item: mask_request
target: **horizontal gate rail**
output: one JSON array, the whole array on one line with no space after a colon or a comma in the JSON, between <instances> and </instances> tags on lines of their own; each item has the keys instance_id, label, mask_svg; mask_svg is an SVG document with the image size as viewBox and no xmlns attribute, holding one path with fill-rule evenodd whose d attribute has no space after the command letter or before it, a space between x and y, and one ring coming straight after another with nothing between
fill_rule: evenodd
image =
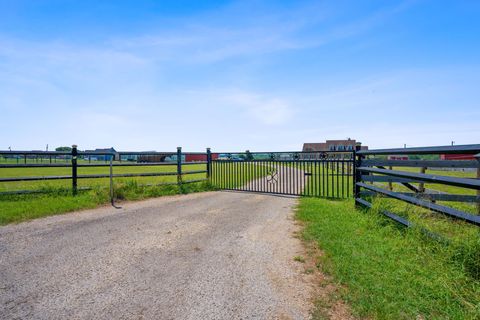
<instances>
[{"instance_id":1,"label":"horizontal gate rail","mask_svg":"<svg viewBox=\"0 0 480 320\"><path fill-rule=\"evenodd\" d=\"M442 184L460 187L473 189L480 190L480 180L474 179L443 176L432 175L419 173L414 173L392 170L371 168L363 167L358 167L357 170L370 173L376 173L396 177L413 179L417 181Z\"/></svg>"},{"instance_id":2,"label":"horizontal gate rail","mask_svg":"<svg viewBox=\"0 0 480 320\"><path fill-rule=\"evenodd\" d=\"M59 167L72 167L72 164L51 163L53 164L0 164L0 168L38 168ZM135 163L132 162L128 163L115 163L111 165L114 167L131 167L152 166L169 166L176 165L176 162L162 162L140 163ZM101 163L103 164L77 164L77 167L110 167L110 164ZM207 161L197 161L199 162L183 163L182 166L189 165L207 164Z\"/></svg>"},{"instance_id":3,"label":"horizontal gate rail","mask_svg":"<svg viewBox=\"0 0 480 320\"><path fill-rule=\"evenodd\" d=\"M479 163L475 160L393 160L373 159L371 160L367 159L362 161L362 165L369 167L378 166L391 166L395 167L399 166L404 167L415 167L420 168L424 167L435 168L477 168Z\"/></svg>"},{"instance_id":4,"label":"horizontal gate rail","mask_svg":"<svg viewBox=\"0 0 480 320\"><path fill-rule=\"evenodd\" d=\"M462 202L466 202L475 203L480 202L480 196L470 195L457 194L437 193L431 193L427 192L423 193L399 192L396 193L401 194L408 196L435 201L443 201ZM369 191L360 191L360 196L365 196L370 197L374 196L389 197Z\"/></svg>"},{"instance_id":5,"label":"horizontal gate rail","mask_svg":"<svg viewBox=\"0 0 480 320\"><path fill-rule=\"evenodd\" d=\"M372 155L422 155L445 154L478 154L480 151L480 144L473 144L469 145L442 146L428 147L401 148L388 149L364 150L357 151L357 155L363 155L361 156Z\"/></svg>"},{"instance_id":6,"label":"horizontal gate rail","mask_svg":"<svg viewBox=\"0 0 480 320\"><path fill-rule=\"evenodd\" d=\"M355 185L355 204L370 208L371 203L363 197L372 197L376 196L395 199L478 226L480 226L480 144L470 145L393 149L367 150L356 151ZM459 207L463 210L435 202L444 201L448 203L459 202L477 204L477 215L464 211L464 207ZM476 177L463 177L454 176L454 173L445 174L438 169L447 170L477 170ZM432 185L433 189L440 185L454 187L446 190L454 190L449 193L425 188L427 183ZM410 222L406 223L405 217L398 220L398 216L390 212L386 215L403 225L410 226ZM397 191L392 184L400 184L414 192ZM452 193L459 187L458 193L462 190L470 190L477 194L458 194ZM427 156L429 159L408 159L405 155ZM434 174L425 173L430 168L437 170ZM421 172L412 172L412 168L419 168ZM457 158L466 160L448 160ZM404 159L397 159L400 155Z\"/></svg>"}]
</instances>

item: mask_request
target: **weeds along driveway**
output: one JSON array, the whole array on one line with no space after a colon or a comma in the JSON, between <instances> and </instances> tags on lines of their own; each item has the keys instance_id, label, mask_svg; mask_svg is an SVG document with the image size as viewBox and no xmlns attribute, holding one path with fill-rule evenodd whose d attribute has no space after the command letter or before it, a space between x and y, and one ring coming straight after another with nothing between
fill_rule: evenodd
<instances>
[{"instance_id":1,"label":"weeds along driveway","mask_svg":"<svg viewBox=\"0 0 480 320\"><path fill-rule=\"evenodd\" d=\"M301 242L294 237L293 207L297 204L295 198L232 192L210 192L206 193L159 198L140 202L124 204L122 209L104 208L45 218L0 228L0 315L1 319L22 318L51 319L140 319L308 319L313 285L302 264L293 261L293 257L303 253Z\"/></svg>"}]
</instances>

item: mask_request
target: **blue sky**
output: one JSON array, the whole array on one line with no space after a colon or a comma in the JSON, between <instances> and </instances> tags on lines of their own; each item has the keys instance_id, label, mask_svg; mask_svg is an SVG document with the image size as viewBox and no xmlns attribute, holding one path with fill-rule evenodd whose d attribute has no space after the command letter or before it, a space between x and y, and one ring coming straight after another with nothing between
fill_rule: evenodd
<instances>
[{"instance_id":1,"label":"blue sky","mask_svg":"<svg viewBox=\"0 0 480 320\"><path fill-rule=\"evenodd\" d=\"M206 146L219 151L252 150L299 150L303 143L352 137L374 148L435 145L480 143L480 1L146 1L0 0L0 149L41 149L76 143L82 149L113 146L120 150L172 150L179 145L190 151L202 151Z\"/></svg>"}]
</instances>

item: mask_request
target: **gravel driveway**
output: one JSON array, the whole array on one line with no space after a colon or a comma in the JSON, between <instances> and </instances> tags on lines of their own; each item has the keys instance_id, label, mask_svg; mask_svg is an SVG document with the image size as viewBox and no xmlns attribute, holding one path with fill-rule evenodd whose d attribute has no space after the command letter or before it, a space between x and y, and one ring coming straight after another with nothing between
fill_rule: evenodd
<instances>
[{"instance_id":1,"label":"gravel driveway","mask_svg":"<svg viewBox=\"0 0 480 320\"><path fill-rule=\"evenodd\" d=\"M308 319L313 287L311 276L305 274L303 264L293 261L293 257L303 253L303 246L294 236L293 208L296 204L296 198L232 192L211 192L205 193L166 197L139 202L125 203L121 210L108 207L46 218L0 228L0 319L22 318L49 319Z\"/></svg>"}]
</instances>

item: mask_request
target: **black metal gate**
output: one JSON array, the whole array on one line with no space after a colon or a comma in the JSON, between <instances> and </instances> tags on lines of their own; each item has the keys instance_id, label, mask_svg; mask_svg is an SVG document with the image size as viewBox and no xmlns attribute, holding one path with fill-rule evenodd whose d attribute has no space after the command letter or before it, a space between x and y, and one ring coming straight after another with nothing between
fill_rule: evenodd
<instances>
[{"instance_id":1,"label":"black metal gate","mask_svg":"<svg viewBox=\"0 0 480 320\"><path fill-rule=\"evenodd\" d=\"M217 157L211 160L211 180L213 185L221 189L290 195L336 198L347 198L353 195L353 184L354 162L353 152L293 152L253 153L248 151L244 153L225 153L217 154Z\"/></svg>"}]
</instances>

